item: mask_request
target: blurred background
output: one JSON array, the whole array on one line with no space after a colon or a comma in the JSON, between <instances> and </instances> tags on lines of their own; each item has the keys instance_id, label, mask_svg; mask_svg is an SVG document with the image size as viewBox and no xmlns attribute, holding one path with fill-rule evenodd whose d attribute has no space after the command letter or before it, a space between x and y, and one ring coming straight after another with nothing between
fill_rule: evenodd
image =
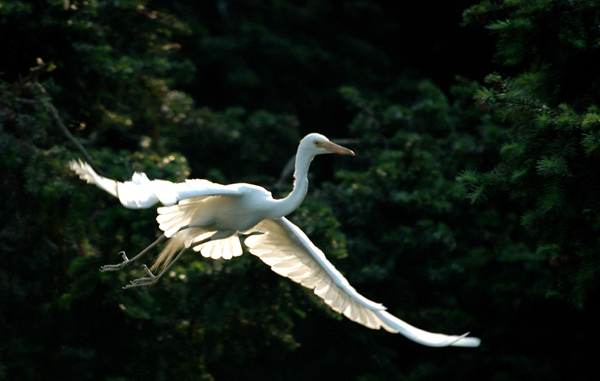
<instances>
[{"instance_id":1,"label":"blurred background","mask_svg":"<svg viewBox=\"0 0 600 381\"><path fill-rule=\"evenodd\" d=\"M0 0L0 378L8 380L362 380L590 380L597 379L600 253L600 73L600 1L539 0L407 2L343 0L224 0L214 1L172 0ZM264 186L279 198L291 191L292 177L282 169L294 155L300 137L318 131L356 151L356 157L320 157L312 164L309 195L290 219L304 230L361 294L386 306L391 313L420 328L454 335L466 332L483 340L480 348L427 348L396 335L367 329L331 312L312 292L276 274L249 253L229 261L205 259L195 253L186 254L168 277L148 289L123 290L121 286L143 274L138 265L117 273L100 273L100 265L119 263L121 249L132 256L159 237L155 209L127 210L108 194L79 180L66 167L70 159L89 160L101 175L124 182L137 170L171 182L200 177L221 183L248 182Z\"/></svg>"}]
</instances>

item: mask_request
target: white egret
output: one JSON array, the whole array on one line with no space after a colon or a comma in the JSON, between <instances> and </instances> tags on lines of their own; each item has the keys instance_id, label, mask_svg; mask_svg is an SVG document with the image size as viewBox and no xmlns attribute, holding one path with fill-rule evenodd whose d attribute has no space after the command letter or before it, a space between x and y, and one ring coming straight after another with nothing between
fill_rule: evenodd
<instances>
[{"instance_id":1,"label":"white egret","mask_svg":"<svg viewBox=\"0 0 600 381\"><path fill-rule=\"evenodd\" d=\"M144 173L134 173L131 181L120 182L99 176L86 162L70 161L70 167L79 177L117 197L125 207L133 209L147 208L159 202L166 206L159 207L157 220L160 228L164 233L159 239L131 260L122 251L123 263L103 266L102 271L121 270L165 239L170 239L164 250L160 253L152 269L160 271L157 276L145 265L141 266L149 276L131 281L125 288L151 285L170 269L177 260L190 248L201 253L204 257L230 259L243 253L239 235L249 235L244 242L250 252L271 267L273 271L310 289L335 311L344 315L351 320L372 329L384 329L393 333L399 333L420 344L436 347L451 346L476 347L481 343L477 337L455 336L428 332L412 326L388 313L385 307L360 295L299 228L284 218L299 206L307 193L308 185L307 173L313 158L318 154L335 153L354 156L354 152L330 141L322 135L313 133L302 138L295 159L294 188L286 198L274 199L270 192L261 187L249 184L220 185L206 180L187 180L183 183L174 183L162 180L149 180Z\"/></svg>"}]
</instances>

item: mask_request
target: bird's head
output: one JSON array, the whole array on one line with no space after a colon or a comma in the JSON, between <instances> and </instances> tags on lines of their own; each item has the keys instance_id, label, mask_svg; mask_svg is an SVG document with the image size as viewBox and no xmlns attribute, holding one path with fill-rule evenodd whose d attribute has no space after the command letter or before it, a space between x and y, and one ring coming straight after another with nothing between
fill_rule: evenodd
<instances>
[{"instance_id":1,"label":"bird's head","mask_svg":"<svg viewBox=\"0 0 600 381\"><path fill-rule=\"evenodd\" d=\"M316 133L311 133L304 137L301 141L299 147L299 152L303 151L310 154L314 156L321 154L334 153L353 156L355 155L353 151L342 146L332 142L326 137L320 134Z\"/></svg>"}]
</instances>

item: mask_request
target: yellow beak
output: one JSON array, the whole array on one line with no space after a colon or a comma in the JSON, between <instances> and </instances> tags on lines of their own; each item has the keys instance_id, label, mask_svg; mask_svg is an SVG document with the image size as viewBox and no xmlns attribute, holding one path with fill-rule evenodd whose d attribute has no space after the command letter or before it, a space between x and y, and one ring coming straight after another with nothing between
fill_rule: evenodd
<instances>
[{"instance_id":1,"label":"yellow beak","mask_svg":"<svg viewBox=\"0 0 600 381\"><path fill-rule=\"evenodd\" d=\"M324 142L326 143L322 143L321 147L330 152L344 155L348 155L355 156L355 153L351 150L335 143L331 142Z\"/></svg>"}]
</instances>

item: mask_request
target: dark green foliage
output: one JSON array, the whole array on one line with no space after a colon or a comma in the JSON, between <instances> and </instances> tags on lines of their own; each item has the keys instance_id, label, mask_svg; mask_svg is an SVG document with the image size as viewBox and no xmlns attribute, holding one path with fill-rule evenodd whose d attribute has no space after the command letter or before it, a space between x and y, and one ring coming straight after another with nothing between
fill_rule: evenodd
<instances>
[{"instance_id":1,"label":"dark green foliage","mask_svg":"<svg viewBox=\"0 0 600 381\"><path fill-rule=\"evenodd\" d=\"M354 265L348 274L359 289L373 287L392 311L410 322L422 321L429 329L458 332L468 328L487 339L477 353L462 353L451 356L420 357L420 352L412 352L421 365L406 371L400 364L397 372L408 372L401 379L586 379L586 374L593 371L593 361L580 344L591 337L589 328L599 313L594 306L585 313L573 312L563 302L546 298L554 284L552 263L548 261L557 251L552 245L538 247L520 226L521 206L500 196L489 197L487 201L470 205L465 200L467 192L454 178L472 182L481 176L467 168L491 168L498 160L497 152L500 144L508 139L498 119L468 101L478 84L458 79L460 84L452 88L450 100L429 81L420 82L414 103L401 106L382 100L367 99L354 89L344 89L343 94L360 110L350 129L361 139L356 162L338 174L340 185L326 188L346 234L349 259ZM549 157L545 168L560 174L562 164ZM584 326L575 327L568 323L576 321Z\"/></svg>"},{"instance_id":2,"label":"dark green foliage","mask_svg":"<svg viewBox=\"0 0 600 381\"><path fill-rule=\"evenodd\" d=\"M597 1L486 1L465 11L465 23L487 26L499 40L497 59L507 71L487 76L485 88L468 79L444 75L459 73L475 78L489 70L486 48L472 43L473 30L449 33L460 18L461 2L430 4L351 1L288 1L0 0L0 64L0 342L0 379L123 380L289 380L588 379L596 370L596 354L584 345L599 339L594 330L599 311L592 302L598 283L598 179L596 172L600 143L597 69L583 63L598 61ZM425 348L396 335L368 330L332 312L313 293L277 275L251 254L223 262L188 253L164 280L147 290L121 290L122 285L142 274L139 266L158 253L119 273L100 273L99 266L120 261L119 251L133 255L158 238L155 209L126 210L110 195L77 179L67 168L68 161L89 154L101 175L123 181L139 170L151 177L179 181L192 177L226 183L242 181L263 185L279 197L291 190L291 172L285 170L303 133L321 131L356 151L357 157L320 156L311 167L309 196L291 217L361 293L388 306L390 312L423 329L455 334L470 330L484 342L478 350ZM575 310L554 294L570 297L581 309ZM426 72L433 80L423 79L417 72Z\"/></svg>"},{"instance_id":3,"label":"dark green foliage","mask_svg":"<svg viewBox=\"0 0 600 381\"><path fill-rule=\"evenodd\" d=\"M461 180L472 188L471 199L477 201L497 190L503 190L526 208L521 217L521 223L539 242L538 252L546 256L560 279L558 293L567 297L578 307L582 307L587 292L596 291L600 262L596 259L600 249L599 237L600 199L597 194L600 187L600 178L596 172L600 164L597 154L597 112L600 99L600 78L596 66L600 59L600 31L598 27L600 3L593 1L506 1L502 3L484 2L465 11L465 22L472 24L485 23L498 37L497 59L506 65L519 67L515 74L509 77L494 73L486 77L487 86L479 90L475 96L480 106L503 118L510 130L510 139L501 149L502 161L491 172L462 174Z\"/></svg>"},{"instance_id":4,"label":"dark green foliage","mask_svg":"<svg viewBox=\"0 0 600 381\"><path fill-rule=\"evenodd\" d=\"M444 83L447 88L456 73L464 74L476 71L483 76L489 58L474 54L465 39L472 40L484 37L458 27L462 10L473 1L441 2L425 10L417 3L354 0L346 1L245 0L223 1L167 0L154 3L178 14L194 32L177 40L183 45L180 54L196 64L197 76L182 88L201 104L220 109L236 104L248 109L264 109L297 115L305 132L317 131L330 135L343 128L351 118L337 93L338 87L349 85L360 87L364 91L384 91L403 73L425 73ZM452 33L439 33L440 28Z\"/></svg>"}]
</instances>

